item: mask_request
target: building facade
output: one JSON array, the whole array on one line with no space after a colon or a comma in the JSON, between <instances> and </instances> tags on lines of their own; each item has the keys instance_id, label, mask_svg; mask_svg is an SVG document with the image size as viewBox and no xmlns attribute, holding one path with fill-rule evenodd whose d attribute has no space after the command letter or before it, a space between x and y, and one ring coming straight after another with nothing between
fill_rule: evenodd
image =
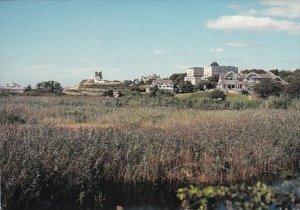
<instances>
[{"instance_id":1,"label":"building facade","mask_svg":"<svg viewBox=\"0 0 300 210\"><path fill-rule=\"evenodd\" d=\"M157 89L163 90L174 91L174 84L172 80L164 80L160 79L157 79L153 80L151 87L157 86L159 88Z\"/></svg>"},{"instance_id":2,"label":"building facade","mask_svg":"<svg viewBox=\"0 0 300 210\"><path fill-rule=\"evenodd\" d=\"M188 68L187 71L187 75L188 76L184 77L184 81L189 81L194 85L200 83L200 82L202 79L204 72L204 68L202 67L191 67L193 68Z\"/></svg>"},{"instance_id":3,"label":"building facade","mask_svg":"<svg viewBox=\"0 0 300 210\"><path fill-rule=\"evenodd\" d=\"M222 74L220 73L233 72L238 73L238 67L230 66L219 66L217 62L213 62L210 66L206 67L204 67L204 73L203 77L206 78L211 77L215 75Z\"/></svg>"},{"instance_id":4,"label":"building facade","mask_svg":"<svg viewBox=\"0 0 300 210\"><path fill-rule=\"evenodd\" d=\"M282 79L281 78L281 77L275 75L271 72L263 73L265 74L260 74L253 72L247 73L249 74L237 73L230 71L232 72L222 73L220 74L218 83L217 84L217 88L223 91L230 92L240 92L243 90L250 92L250 93L253 92L254 85L258 83L263 79L272 79L277 81L283 84L288 84L287 82Z\"/></svg>"}]
</instances>

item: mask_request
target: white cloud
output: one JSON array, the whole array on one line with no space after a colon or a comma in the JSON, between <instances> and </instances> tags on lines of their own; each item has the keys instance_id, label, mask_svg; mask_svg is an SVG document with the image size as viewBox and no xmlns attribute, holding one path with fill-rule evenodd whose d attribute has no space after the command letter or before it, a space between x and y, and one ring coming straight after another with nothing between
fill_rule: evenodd
<instances>
[{"instance_id":1,"label":"white cloud","mask_svg":"<svg viewBox=\"0 0 300 210\"><path fill-rule=\"evenodd\" d=\"M290 34L295 34L300 35L300 23L290 21L286 21L284 20L280 21L274 20L268 17L264 17L244 16L238 15L236 16L223 16L215 20L209 20L207 23L207 27L210 29L232 30L253 31L281 31L286 32Z\"/></svg>"},{"instance_id":2,"label":"white cloud","mask_svg":"<svg viewBox=\"0 0 300 210\"><path fill-rule=\"evenodd\" d=\"M237 42L228 42L224 43L225 46L232 47L245 47L249 45L247 43Z\"/></svg>"},{"instance_id":3,"label":"white cloud","mask_svg":"<svg viewBox=\"0 0 300 210\"><path fill-rule=\"evenodd\" d=\"M166 52L161 50L155 49L157 50L154 50L155 55L156 54L165 55L166 53Z\"/></svg>"},{"instance_id":4,"label":"white cloud","mask_svg":"<svg viewBox=\"0 0 300 210\"><path fill-rule=\"evenodd\" d=\"M224 49L222 48L210 48L209 51L215 53L219 53L224 51Z\"/></svg>"},{"instance_id":5,"label":"white cloud","mask_svg":"<svg viewBox=\"0 0 300 210\"><path fill-rule=\"evenodd\" d=\"M251 15L264 15L281 17L296 18L300 17L300 0L261 0L260 3L262 5L268 7L268 8L260 10L254 9L250 10L249 12L253 14Z\"/></svg>"}]
</instances>

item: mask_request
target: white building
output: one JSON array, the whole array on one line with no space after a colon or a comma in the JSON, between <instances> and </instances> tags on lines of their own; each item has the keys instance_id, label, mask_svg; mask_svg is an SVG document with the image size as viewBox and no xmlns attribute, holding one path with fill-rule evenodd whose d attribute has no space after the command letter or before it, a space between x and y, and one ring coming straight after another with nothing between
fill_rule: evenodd
<instances>
[{"instance_id":1,"label":"white building","mask_svg":"<svg viewBox=\"0 0 300 210\"><path fill-rule=\"evenodd\" d=\"M233 66L219 66L217 62L213 62L210 66L206 67L204 67L204 78L206 78L223 73L230 72L238 73L238 68Z\"/></svg>"},{"instance_id":2,"label":"white building","mask_svg":"<svg viewBox=\"0 0 300 210\"><path fill-rule=\"evenodd\" d=\"M174 91L174 84L172 80L164 80L160 79L157 79L153 80L151 87L157 86L159 88L157 89L163 90Z\"/></svg>"},{"instance_id":3,"label":"white building","mask_svg":"<svg viewBox=\"0 0 300 210\"><path fill-rule=\"evenodd\" d=\"M191 67L193 68L188 68L187 71L187 75L188 76L184 77L184 81L189 81L194 85L200 83L200 81L201 81L204 74L204 68L202 67Z\"/></svg>"},{"instance_id":4,"label":"white building","mask_svg":"<svg viewBox=\"0 0 300 210\"><path fill-rule=\"evenodd\" d=\"M24 88L20 85L14 82L10 85L11 84L5 84L4 86L0 86L0 92L3 91L5 91L13 93L22 93L24 92Z\"/></svg>"}]
</instances>

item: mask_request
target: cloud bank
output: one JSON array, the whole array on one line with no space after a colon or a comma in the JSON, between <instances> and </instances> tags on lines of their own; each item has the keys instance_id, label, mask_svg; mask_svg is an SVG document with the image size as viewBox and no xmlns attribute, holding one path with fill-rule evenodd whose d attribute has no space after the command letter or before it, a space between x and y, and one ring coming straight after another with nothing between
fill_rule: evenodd
<instances>
[{"instance_id":1,"label":"cloud bank","mask_svg":"<svg viewBox=\"0 0 300 210\"><path fill-rule=\"evenodd\" d=\"M209 20L207 23L207 27L210 29L215 29L232 31L236 30L245 31L252 31L256 32L271 31L280 31L295 35L300 35L300 23L290 21L282 20L280 21L274 20L268 17L261 17L247 16L237 15L235 16L223 16L215 20Z\"/></svg>"}]
</instances>

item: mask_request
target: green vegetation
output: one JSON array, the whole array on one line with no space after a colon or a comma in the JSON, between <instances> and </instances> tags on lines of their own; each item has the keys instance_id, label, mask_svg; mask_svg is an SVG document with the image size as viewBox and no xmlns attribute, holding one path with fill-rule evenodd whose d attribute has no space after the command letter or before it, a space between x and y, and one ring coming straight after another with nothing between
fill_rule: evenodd
<instances>
[{"instance_id":1,"label":"green vegetation","mask_svg":"<svg viewBox=\"0 0 300 210\"><path fill-rule=\"evenodd\" d=\"M196 99L183 100L187 109L180 109L167 103L167 97L160 101L159 97L138 97L130 99L80 96L74 97L69 96L27 97L1 97L0 141L1 145L3 205L4 209L25 209L47 194L51 201L67 200L70 196L78 200L80 205L101 196L101 184L106 182L121 183L137 183L141 182L152 183L230 183L251 178L267 172L277 172L290 168L295 160L300 144L300 111L299 99L290 104L287 109L259 109L236 111L200 111ZM171 101L175 98L169 97Z\"/></svg>"},{"instance_id":2,"label":"green vegetation","mask_svg":"<svg viewBox=\"0 0 300 210\"><path fill-rule=\"evenodd\" d=\"M61 95L63 91L63 89L60 83L56 81L45 81L37 84L35 89L31 89L33 88L29 85L25 88L24 92L28 95L35 95L48 94L52 94Z\"/></svg>"},{"instance_id":3,"label":"green vegetation","mask_svg":"<svg viewBox=\"0 0 300 210\"><path fill-rule=\"evenodd\" d=\"M184 209L195 209L202 210L215 208L219 205L221 200L225 203L226 209L246 209L261 209L267 210L274 206L278 209L296 209L300 203L300 197L298 194L298 190L300 187L300 180L295 178L287 181L283 184L279 186L273 187L260 182L252 185L248 184L237 184L230 186L226 186L222 185L201 187L202 186L191 186L188 188L182 188L178 189L177 194L178 198L183 202Z\"/></svg>"}]
</instances>

